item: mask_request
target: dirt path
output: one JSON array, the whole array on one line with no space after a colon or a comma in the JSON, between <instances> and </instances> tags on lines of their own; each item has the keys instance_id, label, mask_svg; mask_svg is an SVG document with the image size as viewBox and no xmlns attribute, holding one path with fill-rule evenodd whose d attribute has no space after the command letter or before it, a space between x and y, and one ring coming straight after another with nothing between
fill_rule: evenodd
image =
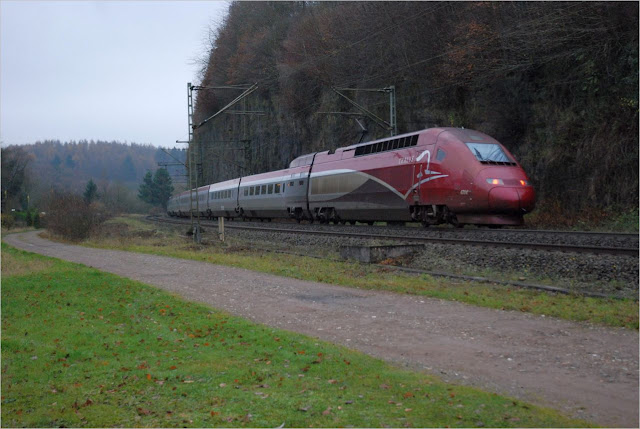
<instances>
[{"instance_id":1,"label":"dirt path","mask_svg":"<svg viewBox=\"0 0 640 429\"><path fill-rule=\"evenodd\" d=\"M447 380L464 383L558 409L567 414L586 419L605 426L638 427L638 333L630 330L598 327L520 313L494 310L434 299L380 292L366 291L292 279L199 262L119 251L93 249L50 242L39 238L35 232L5 236L4 240L15 247L79 263L156 286L260 323L306 334L363 351L371 355L418 369L425 369Z\"/></svg>"}]
</instances>

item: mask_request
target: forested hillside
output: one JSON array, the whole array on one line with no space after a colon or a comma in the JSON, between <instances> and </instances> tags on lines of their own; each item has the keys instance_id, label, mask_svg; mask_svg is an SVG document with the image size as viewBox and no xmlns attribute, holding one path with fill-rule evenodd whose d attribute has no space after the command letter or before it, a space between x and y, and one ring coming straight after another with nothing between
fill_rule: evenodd
<instances>
[{"instance_id":1,"label":"forested hillside","mask_svg":"<svg viewBox=\"0 0 640 429\"><path fill-rule=\"evenodd\" d=\"M204 177L209 182L284 167L293 158L304 153L356 143L361 129L351 116L332 115L319 112L356 112L347 102L332 92L331 87L368 88L396 87L398 127L400 133L436 126L475 128L497 138L514 153L532 178L543 206L560 202L563 209L626 208L638 206L638 2L234 2L222 26L211 35L211 48L203 60L202 85L210 86L258 83L259 89L234 109L265 112L261 115L222 115L196 130L195 139L202 143ZM194 123L212 115L240 93L230 89L198 91ZM382 118L389 118L388 94L371 92L349 92L356 100ZM365 140L387 136L388 132L365 120L368 131Z\"/></svg>"},{"instance_id":2,"label":"forested hillside","mask_svg":"<svg viewBox=\"0 0 640 429\"><path fill-rule=\"evenodd\" d=\"M117 142L95 141L62 142L55 140L48 140L29 145L11 146L3 150L3 155L11 153L25 166L25 178L23 182L20 199L24 200L29 194L32 204L37 204L50 190L67 191L77 194L83 194L88 181L92 179L98 186L98 192L103 194L115 187L121 188L121 192L135 194L147 171L155 171L158 167L158 163L176 163L177 161L157 147L149 145L128 144ZM184 167L168 165L169 172L173 175L177 190L184 181ZM171 149L171 155L179 161L185 161L185 150Z\"/></svg>"}]
</instances>

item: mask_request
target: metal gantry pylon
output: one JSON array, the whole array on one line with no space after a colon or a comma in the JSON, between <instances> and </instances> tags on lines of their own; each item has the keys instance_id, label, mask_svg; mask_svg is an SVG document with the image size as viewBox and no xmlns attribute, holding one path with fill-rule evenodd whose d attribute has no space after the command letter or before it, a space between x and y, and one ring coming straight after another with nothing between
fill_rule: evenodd
<instances>
[{"instance_id":1,"label":"metal gantry pylon","mask_svg":"<svg viewBox=\"0 0 640 429\"><path fill-rule=\"evenodd\" d=\"M200 211L199 206L198 186L199 182L198 177L203 160L203 145L201 141L198 145L200 163L197 162L195 151L192 146L195 130L218 116L222 113L226 113L229 109L240 101L244 99L258 88L257 82L252 85L209 86L194 86L189 81L188 86L188 162L189 176L190 198L190 210L192 230L195 242L200 243L201 239ZM193 90L211 90L213 89L225 89L244 90L241 94L217 112L196 125L193 124ZM265 112L253 111L247 111L245 106L244 111L233 111L228 113L243 114L262 114ZM193 206L194 194L195 192L195 222L194 219Z\"/></svg>"},{"instance_id":2,"label":"metal gantry pylon","mask_svg":"<svg viewBox=\"0 0 640 429\"><path fill-rule=\"evenodd\" d=\"M387 87L375 89L359 88L331 88L335 93L348 101L352 105L362 112L364 116L366 116L379 126L384 129L390 132L390 136L394 136L398 134L397 126L396 103L396 97L395 86L393 85ZM387 122L341 92L339 91L353 91L376 92L389 93L389 121ZM353 113L343 112L318 112L323 113L347 115L353 115ZM362 127L362 123L358 125Z\"/></svg>"},{"instance_id":3,"label":"metal gantry pylon","mask_svg":"<svg viewBox=\"0 0 640 429\"><path fill-rule=\"evenodd\" d=\"M189 185L190 207L191 230L195 243L201 243L201 233L200 216L198 192L198 170L194 151L192 146L193 140L193 87L190 81L187 85L188 93L188 155ZM195 221L194 218L194 192L195 194Z\"/></svg>"}]
</instances>

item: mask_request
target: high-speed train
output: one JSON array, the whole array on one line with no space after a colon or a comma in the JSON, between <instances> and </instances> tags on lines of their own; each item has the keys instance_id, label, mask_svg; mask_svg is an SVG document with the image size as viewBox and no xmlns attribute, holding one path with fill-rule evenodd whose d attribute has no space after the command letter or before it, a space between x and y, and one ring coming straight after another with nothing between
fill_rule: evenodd
<instances>
[{"instance_id":1,"label":"high-speed train","mask_svg":"<svg viewBox=\"0 0 640 429\"><path fill-rule=\"evenodd\" d=\"M460 226L467 224L497 226L523 224L523 214L531 212L535 205L535 192L524 170L509 151L492 137L474 130L454 128L432 128L426 130L301 156L293 160L287 169L252 175L200 187L194 193L201 216L268 220L278 218L326 222L422 222L425 226L444 223ZM169 200L167 212L172 216L190 216L190 191L185 191ZM195 215L196 204L194 200L193 209Z\"/></svg>"}]
</instances>

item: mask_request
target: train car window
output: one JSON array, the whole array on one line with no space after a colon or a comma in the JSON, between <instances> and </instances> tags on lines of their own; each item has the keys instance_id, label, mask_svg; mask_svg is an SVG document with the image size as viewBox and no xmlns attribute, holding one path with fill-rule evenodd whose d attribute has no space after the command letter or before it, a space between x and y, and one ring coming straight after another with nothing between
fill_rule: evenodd
<instances>
[{"instance_id":1,"label":"train car window","mask_svg":"<svg viewBox=\"0 0 640 429\"><path fill-rule=\"evenodd\" d=\"M294 182L292 181L290 182L289 183L290 188L291 187L294 186Z\"/></svg>"},{"instance_id":2,"label":"train car window","mask_svg":"<svg viewBox=\"0 0 640 429\"><path fill-rule=\"evenodd\" d=\"M260 195L261 194L260 190L261 192L261 188L260 186L256 186L256 195Z\"/></svg>"},{"instance_id":3,"label":"train car window","mask_svg":"<svg viewBox=\"0 0 640 429\"><path fill-rule=\"evenodd\" d=\"M264 195L266 194L266 185L262 185L261 188L261 194Z\"/></svg>"},{"instance_id":4,"label":"train car window","mask_svg":"<svg viewBox=\"0 0 640 429\"><path fill-rule=\"evenodd\" d=\"M419 136L418 135L414 135L412 136L411 137L411 146L416 146L418 141Z\"/></svg>"},{"instance_id":5,"label":"train car window","mask_svg":"<svg viewBox=\"0 0 640 429\"><path fill-rule=\"evenodd\" d=\"M245 187L243 193L244 196L248 196L248 188Z\"/></svg>"},{"instance_id":6,"label":"train car window","mask_svg":"<svg viewBox=\"0 0 640 429\"><path fill-rule=\"evenodd\" d=\"M507 156L500 146L496 144L480 143L465 143L466 145L479 162L490 164L505 164L509 165L511 164L515 165L515 162L509 158Z\"/></svg>"},{"instance_id":7,"label":"train car window","mask_svg":"<svg viewBox=\"0 0 640 429\"><path fill-rule=\"evenodd\" d=\"M440 149L437 150L436 160L441 161L446 158L446 153Z\"/></svg>"},{"instance_id":8,"label":"train car window","mask_svg":"<svg viewBox=\"0 0 640 429\"><path fill-rule=\"evenodd\" d=\"M371 149L372 149L371 145L366 145L368 146L364 146L364 150L363 153L364 155L369 154L371 153Z\"/></svg>"},{"instance_id":9,"label":"train car window","mask_svg":"<svg viewBox=\"0 0 640 429\"><path fill-rule=\"evenodd\" d=\"M304 183L304 181L302 180L301 181L300 179L299 184L301 187Z\"/></svg>"},{"instance_id":10,"label":"train car window","mask_svg":"<svg viewBox=\"0 0 640 429\"><path fill-rule=\"evenodd\" d=\"M250 196L253 196L254 194L254 187L250 187L249 190L250 188Z\"/></svg>"},{"instance_id":11,"label":"train car window","mask_svg":"<svg viewBox=\"0 0 640 429\"><path fill-rule=\"evenodd\" d=\"M269 184L268 187L268 194L273 194L273 184Z\"/></svg>"}]
</instances>

